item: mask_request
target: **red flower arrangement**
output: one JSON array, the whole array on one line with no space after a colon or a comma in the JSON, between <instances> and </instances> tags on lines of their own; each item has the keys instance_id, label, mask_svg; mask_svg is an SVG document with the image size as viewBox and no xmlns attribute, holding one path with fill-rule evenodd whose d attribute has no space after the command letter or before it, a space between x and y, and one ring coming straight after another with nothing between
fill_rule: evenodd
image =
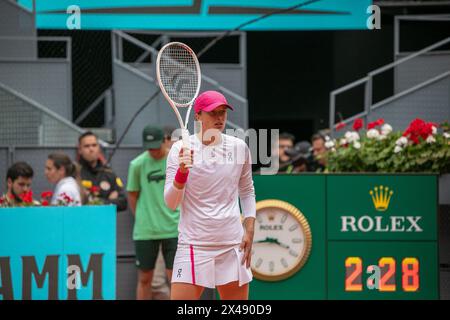
<instances>
[{"instance_id":1,"label":"red flower arrangement","mask_svg":"<svg viewBox=\"0 0 450 320\"><path fill-rule=\"evenodd\" d=\"M348 131L336 146L334 151L327 152L327 172L433 172L443 174L450 173L450 125L446 122L440 125L420 119L415 119L407 126L406 130L394 132L392 127L381 118L368 124L368 129L366 135L361 136L361 139L356 139L357 131ZM351 140L355 140L353 148L345 148ZM355 128L359 128L359 124L355 123Z\"/></svg>"},{"instance_id":2,"label":"red flower arrangement","mask_svg":"<svg viewBox=\"0 0 450 320\"><path fill-rule=\"evenodd\" d=\"M0 197L0 207L14 207L18 206L20 207L41 206L46 207L51 205L51 198L53 197L53 193L50 191L45 191L41 193L41 198L40 202L33 199L33 193L30 189L30 191L16 196L16 197L20 198L21 202L13 201L15 197L10 195L6 196ZM76 201L66 193L63 193L59 195L56 206L67 206L77 204L78 201Z\"/></svg>"},{"instance_id":3,"label":"red flower arrangement","mask_svg":"<svg viewBox=\"0 0 450 320\"><path fill-rule=\"evenodd\" d=\"M381 118L377 120L368 124L367 129L369 130L374 128L378 126L382 126L385 122L384 119Z\"/></svg>"},{"instance_id":4,"label":"red flower arrangement","mask_svg":"<svg viewBox=\"0 0 450 320\"><path fill-rule=\"evenodd\" d=\"M364 122L362 118L359 118L355 120L353 124L353 130L358 131L364 127Z\"/></svg>"},{"instance_id":5,"label":"red flower arrangement","mask_svg":"<svg viewBox=\"0 0 450 320\"><path fill-rule=\"evenodd\" d=\"M39 205L39 202L35 201L33 198L33 193L31 190L15 196L12 194L6 194L2 197L0 197L0 207L23 207L34 206Z\"/></svg>"},{"instance_id":6,"label":"red flower arrangement","mask_svg":"<svg viewBox=\"0 0 450 320\"><path fill-rule=\"evenodd\" d=\"M420 119L414 119L410 124L403 134L403 136L409 138L415 144L419 144L420 142L420 137L422 140L426 140L429 136L433 134L433 127L437 128L438 125L431 122L425 122L424 120Z\"/></svg>"},{"instance_id":7,"label":"red flower arrangement","mask_svg":"<svg viewBox=\"0 0 450 320\"><path fill-rule=\"evenodd\" d=\"M32 204L33 202L33 195L31 190L27 192L19 195L19 197L25 205Z\"/></svg>"},{"instance_id":8,"label":"red flower arrangement","mask_svg":"<svg viewBox=\"0 0 450 320\"><path fill-rule=\"evenodd\" d=\"M41 198L44 199L51 198L53 195L54 194L50 191L45 191L41 193Z\"/></svg>"},{"instance_id":9,"label":"red flower arrangement","mask_svg":"<svg viewBox=\"0 0 450 320\"><path fill-rule=\"evenodd\" d=\"M93 187L89 188L89 192L93 194L98 195L100 191L100 188L97 186L91 186Z\"/></svg>"},{"instance_id":10,"label":"red flower arrangement","mask_svg":"<svg viewBox=\"0 0 450 320\"><path fill-rule=\"evenodd\" d=\"M96 186L93 186L87 189L87 204L90 205L100 205L104 204L103 200L100 197L100 191L101 191L100 187Z\"/></svg>"},{"instance_id":11,"label":"red flower arrangement","mask_svg":"<svg viewBox=\"0 0 450 320\"><path fill-rule=\"evenodd\" d=\"M51 199L53 195L54 194L50 191L45 191L41 193L41 205L44 206L49 206L50 204Z\"/></svg>"}]
</instances>

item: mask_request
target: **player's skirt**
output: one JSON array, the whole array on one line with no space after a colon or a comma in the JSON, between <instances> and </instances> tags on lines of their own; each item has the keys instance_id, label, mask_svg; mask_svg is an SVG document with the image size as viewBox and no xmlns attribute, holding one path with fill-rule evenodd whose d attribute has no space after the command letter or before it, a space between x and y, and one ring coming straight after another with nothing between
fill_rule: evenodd
<instances>
[{"instance_id":1,"label":"player's skirt","mask_svg":"<svg viewBox=\"0 0 450 320\"><path fill-rule=\"evenodd\" d=\"M174 262L172 277L172 283L178 282L187 283L209 288L214 288L231 282L238 281L240 286L250 282L252 279L252 270L241 263L244 253L239 251L239 244L223 246L205 246L178 244L177 250Z\"/></svg>"}]
</instances>

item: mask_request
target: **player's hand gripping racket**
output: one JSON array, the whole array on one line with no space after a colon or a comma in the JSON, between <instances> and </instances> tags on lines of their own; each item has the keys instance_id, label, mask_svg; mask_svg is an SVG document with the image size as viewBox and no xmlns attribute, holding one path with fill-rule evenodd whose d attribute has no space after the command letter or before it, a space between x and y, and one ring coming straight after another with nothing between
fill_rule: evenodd
<instances>
[{"instance_id":1,"label":"player's hand gripping racket","mask_svg":"<svg viewBox=\"0 0 450 320\"><path fill-rule=\"evenodd\" d=\"M201 72L198 60L193 50L185 44L180 42L170 42L161 48L158 54L156 64L156 70L158 82L162 92L175 113L182 131L183 152L190 152L189 135L187 126L192 105L199 92L201 81ZM187 108L188 108L184 123L181 116L179 108Z\"/></svg>"}]
</instances>

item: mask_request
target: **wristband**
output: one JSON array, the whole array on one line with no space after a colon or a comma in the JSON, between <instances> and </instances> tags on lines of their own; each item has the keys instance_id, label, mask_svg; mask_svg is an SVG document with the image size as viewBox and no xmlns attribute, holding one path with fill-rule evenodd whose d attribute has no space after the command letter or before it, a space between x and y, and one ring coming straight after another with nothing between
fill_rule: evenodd
<instances>
[{"instance_id":1,"label":"wristband","mask_svg":"<svg viewBox=\"0 0 450 320\"><path fill-rule=\"evenodd\" d=\"M182 184L186 183L188 177L189 171L190 170L186 171L188 172L182 173L179 168L178 169L175 177L175 181L178 183Z\"/></svg>"}]
</instances>

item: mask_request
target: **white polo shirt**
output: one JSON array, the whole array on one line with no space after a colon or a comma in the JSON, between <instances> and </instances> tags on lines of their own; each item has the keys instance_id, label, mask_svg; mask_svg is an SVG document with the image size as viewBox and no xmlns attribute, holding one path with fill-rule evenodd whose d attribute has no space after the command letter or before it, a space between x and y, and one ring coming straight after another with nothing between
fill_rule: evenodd
<instances>
[{"instance_id":1,"label":"white polo shirt","mask_svg":"<svg viewBox=\"0 0 450 320\"><path fill-rule=\"evenodd\" d=\"M250 151L244 141L232 136L221 134L221 141L215 146L205 146L195 134L189 137L191 149L194 150L194 165L189 171L189 176L184 188L180 190L173 186L173 181L179 166L178 157L182 144L181 140L175 143L170 150L167 161L165 188L165 196L166 204L172 209L180 204L179 243L191 245L228 245L241 243L244 231L242 225L238 198L240 198L245 217L251 216L255 217L256 213L255 204L255 195L252 176Z\"/></svg>"}]
</instances>

